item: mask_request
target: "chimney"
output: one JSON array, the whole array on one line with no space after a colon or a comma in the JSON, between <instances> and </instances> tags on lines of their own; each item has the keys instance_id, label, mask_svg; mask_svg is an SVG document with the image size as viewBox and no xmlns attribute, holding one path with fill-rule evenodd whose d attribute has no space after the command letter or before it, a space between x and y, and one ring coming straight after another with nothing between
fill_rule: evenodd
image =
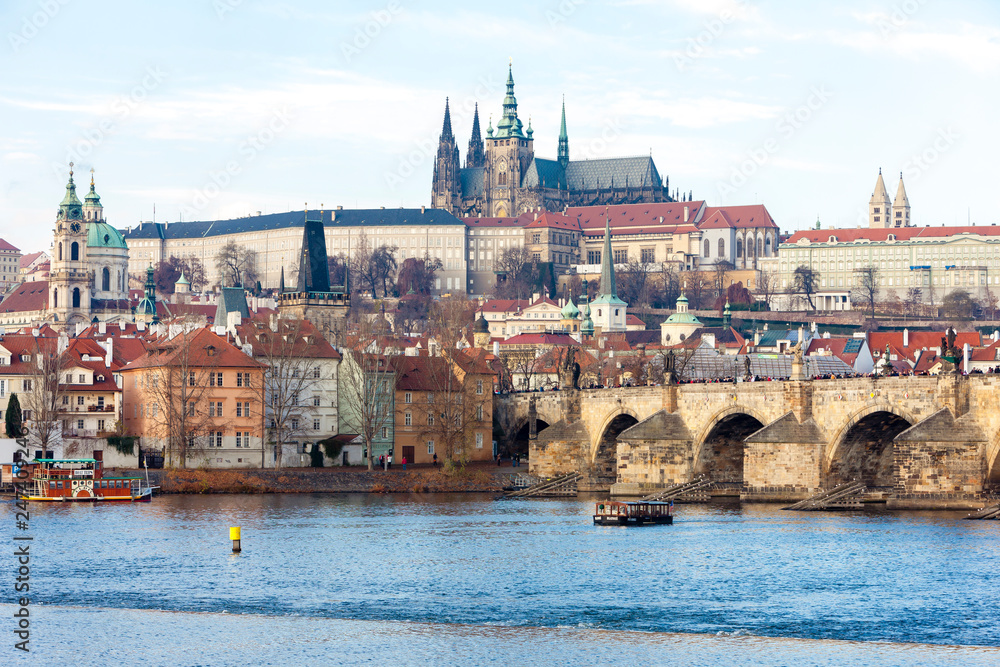
<instances>
[{"instance_id":1,"label":"chimney","mask_svg":"<svg viewBox=\"0 0 1000 667\"><path fill-rule=\"evenodd\" d=\"M105 363L106 367L110 369L112 365L113 357L113 337L109 337L106 341L106 350Z\"/></svg>"},{"instance_id":2,"label":"chimney","mask_svg":"<svg viewBox=\"0 0 1000 667\"><path fill-rule=\"evenodd\" d=\"M107 333L107 327L106 322L99 322L98 327L98 333L103 335Z\"/></svg>"},{"instance_id":3,"label":"chimney","mask_svg":"<svg viewBox=\"0 0 1000 667\"><path fill-rule=\"evenodd\" d=\"M86 328L86 324L82 322L78 322L75 326L75 332L74 337L78 337L82 331Z\"/></svg>"},{"instance_id":4,"label":"chimney","mask_svg":"<svg viewBox=\"0 0 1000 667\"><path fill-rule=\"evenodd\" d=\"M64 332L59 335L57 343L57 353L60 354L65 351L68 347L69 343L69 339L67 334Z\"/></svg>"},{"instance_id":5,"label":"chimney","mask_svg":"<svg viewBox=\"0 0 1000 667\"><path fill-rule=\"evenodd\" d=\"M124 331L123 332L126 330L126 322L124 321L120 321L119 324L120 331Z\"/></svg>"},{"instance_id":6,"label":"chimney","mask_svg":"<svg viewBox=\"0 0 1000 667\"><path fill-rule=\"evenodd\" d=\"M908 328L904 328L903 333L903 347L908 349L909 345L909 335Z\"/></svg>"},{"instance_id":7,"label":"chimney","mask_svg":"<svg viewBox=\"0 0 1000 667\"><path fill-rule=\"evenodd\" d=\"M493 344L493 354L494 356L499 358L499 341L494 341Z\"/></svg>"},{"instance_id":8,"label":"chimney","mask_svg":"<svg viewBox=\"0 0 1000 667\"><path fill-rule=\"evenodd\" d=\"M336 208L337 211L341 211L343 210L343 206L341 205L337 205Z\"/></svg>"},{"instance_id":9,"label":"chimney","mask_svg":"<svg viewBox=\"0 0 1000 667\"><path fill-rule=\"evenodd\" d=\"M683 210L683 220L686 224L689 220L690 210L688 206L685 206Z\"/></svg>"},{"instance_id":10,"label":"chimney","mask_svg":"<svg viewBox=\"0 0 1000 667\"><path fill-rule=\"evenodd\" d=\"M422 205L421 208L421 214L425 214L426 208L426 207Z\"/></svg>"},{"instance_id":11,"label":"chimney","mask_svg":"<svg viewBox=\"0 0 1000 667\"><path fill-rule=\"evenodd\" d=\"M146 329L145 322L142 320L138 320L136 324L137 331L145 331Z\"/></svg>"}]
</instances>

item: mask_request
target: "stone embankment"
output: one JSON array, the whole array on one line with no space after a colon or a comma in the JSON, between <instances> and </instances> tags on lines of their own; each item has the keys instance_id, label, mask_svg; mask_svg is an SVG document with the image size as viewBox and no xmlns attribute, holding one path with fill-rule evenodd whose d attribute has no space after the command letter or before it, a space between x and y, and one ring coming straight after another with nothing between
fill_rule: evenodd
<instances>
[{"instance_id":1,"label":"stone embankment","mask_svg":"<svg viewBox=\"0 0 1000 667\"><path fill-rule=\"evenodd\" d=\"M370 471L359 468L288 469L276 470L259 469L251 470L179 469L163 470L149 470L150 484L159 487L157 494L206 494L229 493L261 494L266 493L432 493L499 492L509 483L510 468L504 469L495 467L474 467L447 472L441 468L395 469L388 471ZM144 476L146 471L136 471Z\"/></svg>"}]
</instances>

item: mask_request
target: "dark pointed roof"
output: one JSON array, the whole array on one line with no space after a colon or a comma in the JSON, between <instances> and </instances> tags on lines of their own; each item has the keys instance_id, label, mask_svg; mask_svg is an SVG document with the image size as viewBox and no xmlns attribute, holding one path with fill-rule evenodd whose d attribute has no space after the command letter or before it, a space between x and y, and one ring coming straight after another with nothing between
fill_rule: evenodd
<instances>
[{"instance_id":1,"label":"dark pointed roof","mask_svg":"<svg viewBox=\"0 0 1000 667\"><path fill-rule=\"evenodd\" d=\"M442 132L441 137L442 139L447 138L451 139L453 136L450 113L449 100L446 96L446 105L444 115Z\"/></svg>"}]
</instances>

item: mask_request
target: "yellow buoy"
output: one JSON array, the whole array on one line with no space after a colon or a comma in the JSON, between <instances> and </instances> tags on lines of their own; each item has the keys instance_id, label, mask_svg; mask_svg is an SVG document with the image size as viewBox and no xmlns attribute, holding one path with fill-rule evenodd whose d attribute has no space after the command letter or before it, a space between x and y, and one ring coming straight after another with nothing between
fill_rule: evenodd
<instances>
[{"instance_id":1,"label":"yellow buoy","mask_svg":"<svg viewBox=\"0 0 1000 667\"><path fill-rule=\"evenodd\" d=\"M234 527L230 527L230 538L232 541L233 552L238 554L241 550L241 529L238 525Z\"/></svg>"}]
</instances>

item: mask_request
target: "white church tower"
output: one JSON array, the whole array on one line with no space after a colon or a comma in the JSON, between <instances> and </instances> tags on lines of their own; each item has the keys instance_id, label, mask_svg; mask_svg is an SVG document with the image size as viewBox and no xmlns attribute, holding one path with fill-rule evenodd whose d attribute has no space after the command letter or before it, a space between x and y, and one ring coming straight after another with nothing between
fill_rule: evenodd
<instances>
[{"instance_id":1,"label":"white church tower","mask_svg":"<svg viewBox=\"0 0 1000 667\"><path fill-rule=\"evenodd\" d=\"M912 227L910 219L910 206L904 186L902 172L900 172L900 178L895 199L892 206L892 227Z\"/></svg>"},{"instance_id":2,"label":"white church tower","mask_svg":"<svg viewBox=\"0 0 1000 667\"><path fill-rule=\"evenodd\" d=\"M878 177L875 189L869 203L869 228L884 228L893 226L890 220L891 212L891 203L887 193L880 168Z\"/></svg>"}]
</instances>

